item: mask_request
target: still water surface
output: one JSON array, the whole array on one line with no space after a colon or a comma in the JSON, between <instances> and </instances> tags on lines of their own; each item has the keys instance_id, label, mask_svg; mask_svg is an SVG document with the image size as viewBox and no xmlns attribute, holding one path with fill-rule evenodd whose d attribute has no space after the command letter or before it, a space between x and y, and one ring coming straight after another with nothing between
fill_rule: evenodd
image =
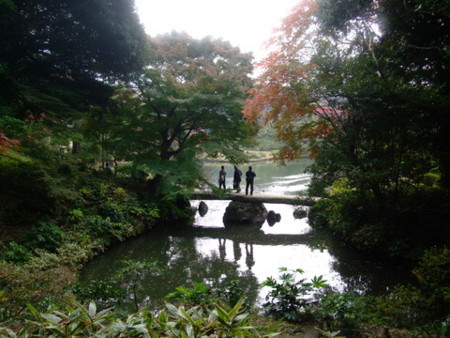
<instances>
[{"instance_id":1,"label":"still water surface","mask_svg":"<svg viewBox=\"0 0 450 338\"><path fill-rule=\"evenodd\" d=\"M343 248L338 241L330 239L325 240L312 231L306 219L297 219L293 217L294 206L281 204L265 204L267 210L273 210L281 215L281 221L270 227L266 221L260 229L247 227L224 228L222 220L225 209L230 201L205 201L210 209L202 218L197 212L193 229L168 229L146 234L115 246L89 263L82 271L80 281L85 284L94 279L98 280L111 281L118 270L123 267L123 260L145 261L158 262L163 268L163 273L158 276L150 276L142 280L143 296L148 303L159 304L164 297L178 286L192 287L193 282L200 282L213 286L218 286L227 281L238 279L246 290L249 300L262 303L268 290L260 289L258 285L268 277L278 277L280 267L304 270L303 279L322 275L331 286L339 290L351 290L361 293L376 293L381 292L408 277L407 272L394 263L374 261L354 251ZM253 168L257 175L255 192L282 193L288 194L306 189L310 177L302 172L309 162L303 161L281 168L269 162L254 164ZM205 167L205 175L214 183L217 179L220 165L214 164ZM227 168L227 187L231 187L232 167ZM192 206L197 206L200 201L192 201Z\"/></svg>"}]
</instances>

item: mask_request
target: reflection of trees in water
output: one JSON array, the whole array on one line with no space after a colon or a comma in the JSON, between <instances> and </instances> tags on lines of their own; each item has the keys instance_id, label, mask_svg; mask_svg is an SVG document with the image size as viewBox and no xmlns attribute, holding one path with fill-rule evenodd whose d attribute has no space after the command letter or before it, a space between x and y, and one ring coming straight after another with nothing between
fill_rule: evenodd
<instances>
[{"instance_id":1,"label":"reflection of trees in water","mask_svg":"<svg viewBox=\"0 0 450 338\"><path fill-rule=\"evenodd\" d=\"M222 262L225 260L226 256L226 239L223 239L219 238L219 252L220 258Z\"/></svg>"},{"instance_id":2,"label":"reflection of trees in water","mask_svg":"<svg viewBox=\"0 0 450 338\"><path fill-rule=\"evenodd\" d=\"M219 239L217 252L212 252L210 256L206 256L198 252L194 243L190 241L184 241L181 237L171 241L172 252L178 253L168 259L170 267L164 274L167 281L172 286L166 285L165 290L166 294L173 291L174 284L178 281L180 282L174 286L183 285L187 287L192 286L192 282L200 282L210 286L217 287L230 280L240 280L242 288L246 290L245 294L250 302L254 302L258 294L258 282L256 277L252 274L242 274L239 270L239 265L235 262L227 261L224 259L227 253L225 247L226 239Z\"/></svg>"},{"instance_id":3,"label":"reflection of trees in water","mask_svg":"<svg viewBox=\"0 0 450 338\"><path fill-rule=\"evenodd\" d=\"M398 262L379 259L363 253L352 248L344 247L342 242L338 239L327 233L313 231L314 239L307 245L312 249L327 249L330 254L334 259L332 263L333 270L339 273L346 286L345 291L352 292L356 292L360 294L382 294L395 285L413 280L413 276L410 271L410 267L405 266Z\"/></svg>"},{"instance_id":4,"label":"reflection of trees in water","mask_svg":"<svg viewBox=\"0 0 450 338\"><path fill-rule=\"evenodd\" d=\"M145 292L149 294L154 304L160 303L162 298L174 291L176 286L192 287L193 281L203 283L207 285L217 287L230 280L239 280L241 283L241 287L245 289L245 294L250 302L254 302L258 294L258 282L256 277L252 274L244 274L239 271L239 266L236 261L232 262L224 260L227 254L225 246L226 242L225 238L219 239L217 243L217 252L212 252L210 256L206 256L196 250L196 237L186 236L181 237L175 236L164 236L145 243L148 249L136 250L137 255L130 258L142 260L144 258L142 252L146 252L145 259L154 258L162 265L164 272L160 277L149 278L142 281L142 286Z\"/></svg>"},{"instance_id":5,"label":"reflection of trees in water","mask_svg":"<svg viewBox=\"0 0 450 338\"><path fill-rule=\"evenodd\" d=\"M251 301L257 298L258 290L258 281L251 270L255 263L253 252L253 245L288 245L302 243L315 250L328 250L334 259L331 267L340 274L349 291L376 293L383 292L388 287L412 278L407 267L402 268L393 263L376 261L354 250L342 247L342 243L330 236L324 236L315 232L302 235L267 235L257 228L241 227L202 229L164 230L159 233L153 232L113 247L104 255L99 256L89 264L82 273L82 279L86 282L94 279L111 280L114 273L123 267L122 260L149 261L158 262L165 272L160 276L148 278L142 282L143 288L153 301L161 299L180 285L191 287L194 281L216 286L226 281L237 279L241 281ZM197 248L199 238L207 238L209 246L213 242L212 254L207 253L203 254ZM242 258L247 266L247 271L243 272L239 266Z\"/></svg>"},{"instance_id":6,"label":"reflection of trees in water","mask_svg":"<svg viewBox=\"0 0 450 338\"><path fill-rule=\"evenodd\" d=\"M253 245L251 244L246 243L245 245L246 253L246 264L249 270L251 270L251 268L255 263L253 256Z\"/></svg>"}]
</instances>

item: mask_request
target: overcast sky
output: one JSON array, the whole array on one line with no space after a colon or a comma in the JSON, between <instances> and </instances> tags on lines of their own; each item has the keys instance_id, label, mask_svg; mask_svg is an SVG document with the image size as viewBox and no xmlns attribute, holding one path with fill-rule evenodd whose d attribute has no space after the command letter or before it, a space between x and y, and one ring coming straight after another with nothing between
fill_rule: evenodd
<instances>
[{"instance_id":1,"label":"overcast sky","mask_svg":"<svg viewBox=\"0 0 450 338\"><path fill-rule=\"evenodd\" d=\"M281 21L300 0L166 0L135 0L140 19L149 35L153 36L173 31L186 32L191 36L198 39L208 36L216 38L221 38L240 48L244 52L252 52L257 60L264 55L263 44L271 35L272 30L279 26Z\"/></svg>"}]
</instances>

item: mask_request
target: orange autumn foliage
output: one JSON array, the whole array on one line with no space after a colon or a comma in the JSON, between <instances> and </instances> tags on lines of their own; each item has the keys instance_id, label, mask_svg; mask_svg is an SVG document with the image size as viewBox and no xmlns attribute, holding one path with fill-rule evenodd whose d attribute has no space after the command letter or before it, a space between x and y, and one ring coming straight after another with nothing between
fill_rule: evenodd
<instances>
[{"instance_id":1,"label":"orange autumn foliage","mask_svg":"<svg viewBox=\"0 0 450 338\"><path fill-rule=\"evenodd\" d=\"M0 130L0 155L5 153L6 152L10 149L15 149L19 146L20 142L20 141L13 139L9 138L4 134L2 130Z\"/></svg>"},{"instance_id":2,"label":"orange autumn foliage","mask_svg":"<svg viewBox=\"0 0 450 338\"><path fill-rule=\"evenodd\" d=\"M314 16L317 9L315 0L304 0L294 7L290 15L284 19L280 28L268 42L268 46L271 51L257 66L262 73L255 81L254 87L249 91L249 97L244 108L244 114L248 121L259 125L270 124L276 129L277 139L283 141L284 145L277 157L282 161L291 160L302 157L306 151L313 157L315 153L314 139L326 136L332 129L328 123L341 114L325 107L317 101L316 89L313 84L316 65L309 60L312 55L312 41L315 27Z\"/></svg>"}]
</instances>

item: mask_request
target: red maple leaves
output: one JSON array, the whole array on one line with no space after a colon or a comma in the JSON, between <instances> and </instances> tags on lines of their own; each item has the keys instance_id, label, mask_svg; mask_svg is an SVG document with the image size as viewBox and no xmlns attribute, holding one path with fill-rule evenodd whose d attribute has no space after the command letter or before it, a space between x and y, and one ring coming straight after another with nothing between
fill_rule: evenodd
<instances>
[{"instance_id":1,"label":"red maple leaves","mask_svg":"<svg viewBox=\"0 0 450 338\"><path fill-rule=\"evenodd\" d=\"M5 153L6 152L10 149L17 149L20 144L20 141L15 139L8 138L1 129L0 131L0 155Z\"/></svg>"}]
</instances>

